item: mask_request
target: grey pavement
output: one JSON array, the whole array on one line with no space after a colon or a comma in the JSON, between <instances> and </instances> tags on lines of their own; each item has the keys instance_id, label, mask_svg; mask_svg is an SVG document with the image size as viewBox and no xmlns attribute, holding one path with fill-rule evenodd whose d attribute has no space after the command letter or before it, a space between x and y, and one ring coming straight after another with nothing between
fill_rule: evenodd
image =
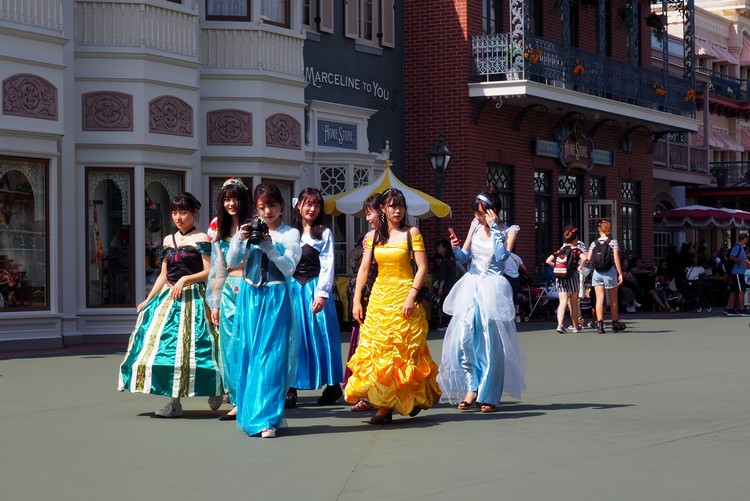
<instances>
[{"instance_id":1,"label":"grey pavement","mask_svg":"<svg viewBox=\"0 0 750 501\"><path fill-rule=\"evenodd\" d=\"M166 398L116 392L116 372L123 353L122 347L81 347L36 354L0 354L0 498L4 500L170 500L174 499L331 500L495 499L512 500L738 500L750 497L750 318L725 318L714 313L630 314L626 332L598 335L589 328L581 334L558 335L552 323L533 322L519 326L519 338L528 358L527 389L522 401L506 401L496 413L462 412L443 404L414 418L396 417L392 425L375 427L365 423L369 414L351 412L348 406L319 407L315 403L319 392L300 392L302 406L287 413L289 426L275 439L248 438L230 422L219 422L204 399L184 399L185 418L155 419L152 412L163 405ZM441 335L432 331L429 344L436 361L441 355Z\"/></svg>"}]
</instances>

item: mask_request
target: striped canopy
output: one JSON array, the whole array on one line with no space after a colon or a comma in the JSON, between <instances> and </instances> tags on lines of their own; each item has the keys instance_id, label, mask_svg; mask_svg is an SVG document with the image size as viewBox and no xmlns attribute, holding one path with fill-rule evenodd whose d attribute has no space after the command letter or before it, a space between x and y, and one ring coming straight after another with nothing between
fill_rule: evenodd
<instances>
[{"instance_id":1,"label":"striped canopy","mask_svg":"<svg viewBox=\"0 0 750 501\"><path fill-rule=\"evenodd\" d=\"M654 221L665 226L678 227L682 226L703 227L737 228L742 229L750 228L750 212L734 209L724 208L720 208L698 205L690 205L665 211L654 215Z\"/></svg>"},{"instance_id":2,"label":"striped canopy","mask_svg":"<svg viewBox=\"0 0 750 501\"><path fill-rule=\"evenodd\" d=\"M408 215L423 219L435 216L441 218L451 215L451 208L443 202L425 193L407 186L394 175L388 166L382 175L371 184L352 189L327 198L324 209L326 213L333 215L348 214L364 217L362 207L364 202L370 195L383 192L389 188L396 188L403 192L406 200Z\"/></svg>"}]
</instances>

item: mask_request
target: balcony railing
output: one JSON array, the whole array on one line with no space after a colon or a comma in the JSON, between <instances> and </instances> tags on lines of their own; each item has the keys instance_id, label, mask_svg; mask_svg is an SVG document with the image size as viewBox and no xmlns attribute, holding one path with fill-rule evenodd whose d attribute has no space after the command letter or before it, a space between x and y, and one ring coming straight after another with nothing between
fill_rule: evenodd
<instances>
[{"instance_id":1,"label":"balcony railing","mask_svg":"<svg viewBox=\"0 0 750 501\"><path fill-rule=\"evenodd\" d=\"M716 71L700 67L695 71L710 76L709 90L711 93L720 95L740 101L748 101L748 81L722 74Z\"/></svg>"},{"instance_id":2,"label":"balcony railing","mask_svg":"<svg viewBox=\"0 0 750 501\"><path fill-rule=\"evenodd\" d=\"M220 28L205 28L201 28L201 60L204 68L214 69L218 68L223 69L263 70L275 72L299 78L304 77L304 68L303 53L304 39L298 36L285 35L255 28L242 29Z\"/></svg>"},{"instance_id":3,"label":"balcony railing","mask_svg":"<svg viewBox=\"0 0 750 501\"><path fill-rule=\"evenodd\" d=\"M189 10L182 6L167 2L158 5L139 1L123 1L119 2L88 0L77 0L75 11L75 41L78 46L96 46L99 50L108 47L129 48L143 50L154 50L191 58L197 57L198 53L197 30L198 12Z\"/></svg>"},{"instance_id":4,"label":"balcony railing","mask_svg":"<svg viewBox=\"0 0 750 501\"><path fill-rule=\"evenodd\" d=\"M630 64L573 47L565 47L561 43L543 38L526 35L524 52L519 54L511 42L511 33L473 37L473 47L475 74L489 81L507 79L527 79L591 95L683 116L692 116L696 110L694 100L687 98L690 83L681 78L641 67L635 67Z\"/></svg>"},{"instance_id":5,"label":"balcony railing","mask_svg":"<svg viewBox=\"0 0 750 501\"><path fill-rule=\"evenodd\" d=\"M673 170L691 172L702 174L709 174L708 152L704 149L692 147L689 148L685 143L659 141L654 144L653 155L653 165Z\"/></svg>"},{"instance_id":6,"label":"balcony railing","mask_svg":"<svg viewBox=\"0 0 750 501\"><path fill-rule=\"evenodd\" d=\"M58 31L62 31L62 12L63 0L2 0L0 3L0 20L9 21L15 23Z\"/></svg>"},{"instance_id":7,"label":"balcony railing","mask_svg":"<svg viewBox=\"0 0 750 501\"><path fill-rule=\"evenodd\" d=\"M750 185L750 161L742 161L740 162L712 162L710 165L710 172L712 177L711 184L718 187L731 186L746 186Z\"/></svg>"}]
</instances>

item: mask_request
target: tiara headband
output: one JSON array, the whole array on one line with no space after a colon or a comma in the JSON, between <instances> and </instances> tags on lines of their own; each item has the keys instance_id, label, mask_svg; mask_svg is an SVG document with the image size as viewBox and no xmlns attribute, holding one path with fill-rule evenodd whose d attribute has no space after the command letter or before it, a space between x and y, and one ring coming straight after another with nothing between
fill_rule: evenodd
<instances>
[{"instance_id":1,"label":"tiara headband","mask_svg":"<svg viewBox=\"0 0 750 501\"><path fill-rule=\"evenodd\" d=\"M485 203L490 206L494 205L493 204L488 198L481 194L478 194L475 198Z\"/></svg>"},{"instance_id":2,"label":"tiara headband","mask_svg":"<svg viewBox=\"0 0 750 501\"><path fill-rule=\"evenodd\" d=\"M235 185L241 188L247 192L248 188L241 179L237 178L229 178L223 183L222 188L223 189L231 185Z\"/></svg>"}]
</instances>

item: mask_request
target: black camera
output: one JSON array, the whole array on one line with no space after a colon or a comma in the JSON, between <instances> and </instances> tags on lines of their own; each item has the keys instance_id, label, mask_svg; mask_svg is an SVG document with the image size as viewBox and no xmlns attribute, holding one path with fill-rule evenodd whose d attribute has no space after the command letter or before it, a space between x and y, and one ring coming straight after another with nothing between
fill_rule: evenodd
<instances>
[{"instance_id":1,"label":"black camera","mask_svg":"<svg viewBox=\"0 0 750 501\"><path fill-rule=\"evenodd\" d=\"M422 285L417 294L416 299L417 302L428 301L436 305L440 303L440 296L430 291L430 288L426 285Z\"/></svg>"},{"instance_id":2,"label":"black camera","mask_svg":"<svg viewBox=\"0 0 750 501\"><path fill-rule=\"evenodd\" d=\"M269 230L268 226L264 221L259 218L255 218L253 219L249 219L245 221L244 226L250 231L249 240L250 243L258 246L265 236L269 234Z\"/></svg>"}]
</instances>

